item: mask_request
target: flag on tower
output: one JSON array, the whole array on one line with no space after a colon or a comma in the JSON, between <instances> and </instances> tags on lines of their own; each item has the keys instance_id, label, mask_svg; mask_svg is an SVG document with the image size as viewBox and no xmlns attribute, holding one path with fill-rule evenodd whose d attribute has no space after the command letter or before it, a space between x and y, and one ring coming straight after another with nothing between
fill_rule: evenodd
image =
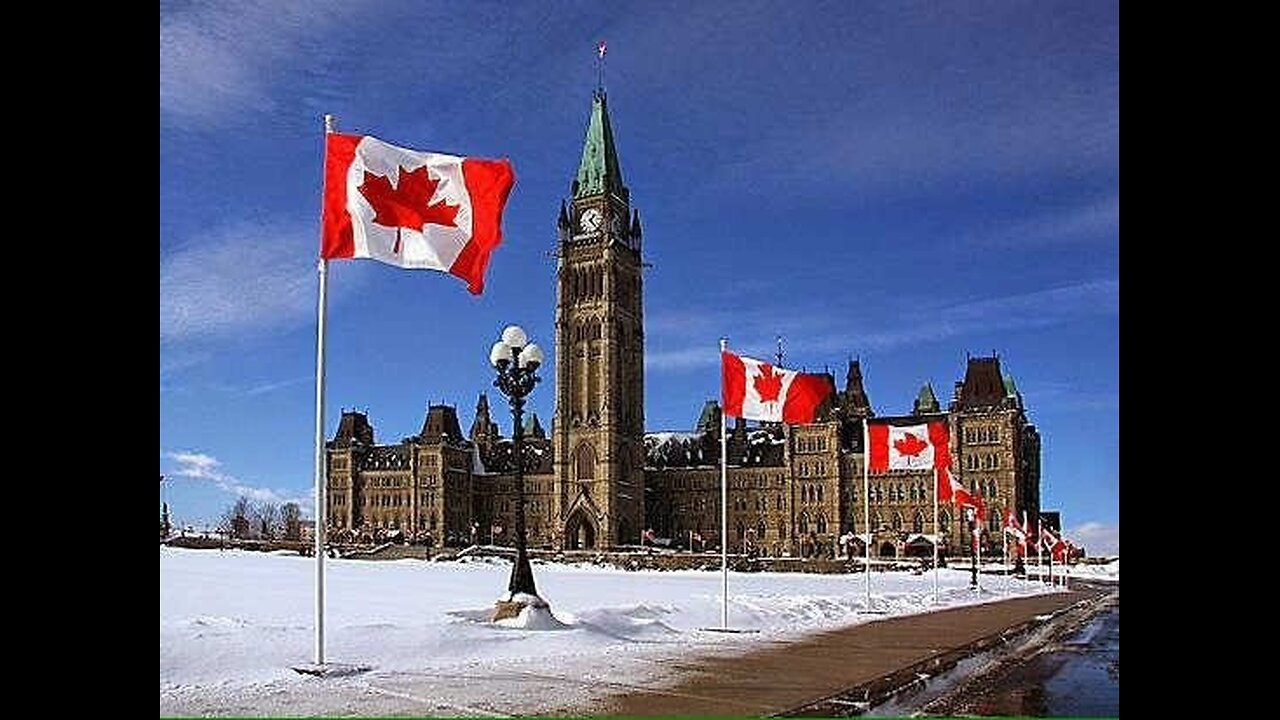
<instances>
[{"instance_id":1,"label":"flag on tower","mask_svg":"<svg viewBox=\"0 0 1280 720\"><path fill-rule=\"evenodd\" d=\"M799 424L810 423L815 420L817 408L834 389L828 377L824 375L808 374L776 367L766 362L727 352L722 352L722 400L725 417L739 417L750 420Z\"/></svg>"},{"instance_id":2,"label":"flag on tower","mask_svg":"<svg viewBox=\"0 0 1280 720\"><path fill-rule=\"evenodd\" d=\"M439 270L464 279L471 294L481 294L491 253L502 242L501 217L515 177L511 164L505 160L489 160L405 149L368 136L327 133L321 253L322 259L371 258L403 268Z\"/></svg>"}]
</instances>

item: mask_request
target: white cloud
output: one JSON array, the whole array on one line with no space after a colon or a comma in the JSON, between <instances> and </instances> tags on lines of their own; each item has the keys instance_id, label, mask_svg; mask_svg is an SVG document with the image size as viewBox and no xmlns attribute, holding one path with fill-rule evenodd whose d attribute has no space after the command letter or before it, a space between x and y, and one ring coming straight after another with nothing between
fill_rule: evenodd
<instances>
[{"instance_id":1,"label":"white cloud","mask_svg":"<svg viewBox=\"0 0 1280 720\"><path fill-rule=\"evenodd\" d=\"M1069 529L1066 534L1071 541L1079 545L1083 545L1090 556L1106 556L1119 555L1119 523L1107 524L1096 522L1086 522L1079 526Z\"/></svg>"},{"instance_id":2,"label":"white cloud","mask_svg":"<svg viewBox=\"0 0 1280 720\"><path fill-rule=\"evenodd\" d=\"M298 503L306 512L312 505L307 497L292 497L286 492L250 485L223 471L221 462L211 455L197 452L178 452L161 453L178 464L168 475L195 480L210 481L222 490L237 497L242 496L254 501L281 504L292 502Z\"/></svg>"},{"instance_id":3,"label":"white cloud","mask_svg":"<svg viewBox=\"0 0 1280 720\"><path fill-rule=\"evenodd\" d=\"M160 340L166 341L231 335L293 324L314 316L317 283L315 254L305 250L315 247L314 233L278 223L241 223L197 237L160 260Z\"/></svg>"},{"instance_id":4,"label":"white cloud","mask_svg":"<svg viewBox=\"0 0 1280 720\"><path fill-rule=\"evenodd\" d=\"M1118 313L1119 279L1103 279L1006 296L962 302L931 309L924 318L889 318L888 324L878 327L850 327L839 313L804 313L788 307L789 315L771 316L772 310L759 311L742 308L723 313L712 311L708 317L716 317L720 327L798 328L792 319L796 315L822 319L822 325L805 323L797 326L806 332L786 337L787 347L802 353L846 353L852 348L883 350L969 334L1051 326L1084 317ZM714 347L705 344L668 347L646 353L646 367L655 370L679 370L714 365L719 359ZM736 351L763 357L772 356L775 339L771 334L733 338L732 346ZM842 322L840 329L833 330L828 322ZM666 335L679 335L673 324ZM918 304L901 303L916 309Z\"/></svg>"},{"instance_id":5,"label":"white cloud","mask_svg":"<svg viewBox=\"0 0 1280 720\"><path fill-rule=\"evenodd\" d=\"M271 79L283 76L281 70L293 60L306 42L363 9L355 2L260 3L246 0L205 4L185 5L179 10L162 6L160 24L160 107L162 122L166 119L183 125L212 126L224 124L249 114L256 115L273 111Z\"/></svg>"},{"instance_id":6,"label":"white cloud","mask_svg":"<svg viewBox=\"0 0 1280 720\"><path fill-rule=\"evenodd\" d=\"M308 382L314 381L314 376L302 376L279 381L267 382L256 385L244 391L244 394L251 396L266 394L281 389Z\"/></svg>"},{"instance_id":7,"label":"white cloud","mask_svg":"<svg viewBox=\"0 0 1280 720\"><path fill-rule=\"evenodd\" d=\"M1119 195L1115 194L1104 199L1042 214L1036 217L1001 228L976 234L972 240L975 244L1005 247L1025 247L1029 245L1045 245L1057 243L1086 242L1104 240L1114 240L1118 245L1119 239L1120 205Z\"/></svg>"}]
</instances>

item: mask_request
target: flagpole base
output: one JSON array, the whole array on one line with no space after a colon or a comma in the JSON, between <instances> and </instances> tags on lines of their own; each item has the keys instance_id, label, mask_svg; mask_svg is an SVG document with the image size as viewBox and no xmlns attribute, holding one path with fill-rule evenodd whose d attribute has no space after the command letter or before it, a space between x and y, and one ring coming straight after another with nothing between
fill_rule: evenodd
<instances>
[{"instance_id":1,"label":"flagpole base","mask_svg":"<svg viewBox=\"0 0 1280 720\"><path fill-rule=\"evenodd\" d=\"M296 673L320 677L345 677L363 673L371 670L372 666L364 665L337 663L305 663L291 666Z\"/></svg>"}]
</instances>

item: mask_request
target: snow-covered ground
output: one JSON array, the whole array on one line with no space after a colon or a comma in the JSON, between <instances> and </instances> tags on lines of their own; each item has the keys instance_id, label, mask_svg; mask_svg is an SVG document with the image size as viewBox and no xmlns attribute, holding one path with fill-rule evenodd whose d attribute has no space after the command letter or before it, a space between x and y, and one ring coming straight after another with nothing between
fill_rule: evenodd
<instances>
[{"instance_id":1,"label":"snow-covered ground","mask_svg":"<svg viewBox=\"0 0 1280 720\"><path fill-rule=\"evenodd\" d=\"M680 673L675 661L688 662L700 654L743 654L767 641L869 621L885 616L865 614L864 576L785 573L731 573L729 579L729 625L755 633L729 634L705 631L720 625L722 577L718 571L631 572L590 566L533 564L536 584L563 629L521 630L488 622L495 600L505 591L511 565L497 558L458 562L327 560L326 660L373 666L371 671L351 677L319 679L296 674L290 667L314 659L314 560L296 555L160 548L160 714L309 715L474 715L584 712L593 700L639 685L651 687L674 683ZM1043 584L984 575L982 593L970 591L967 567L941 570L939 603L933 604L933 573L872 573L874 608L894 616L1049 591Z\"/></svg>"}]
</instances>

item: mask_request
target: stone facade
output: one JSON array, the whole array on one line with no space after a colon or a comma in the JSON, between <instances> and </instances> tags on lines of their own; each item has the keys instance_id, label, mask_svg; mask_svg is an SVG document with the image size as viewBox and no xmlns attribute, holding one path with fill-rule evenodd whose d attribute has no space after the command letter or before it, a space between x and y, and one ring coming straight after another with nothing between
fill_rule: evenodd
<instances>
[{"instance_id":1,"label":"stone facade","mask_svg":"<svg viewBox=\"0 0 1280 720\"><path fill-rule=\"evenodd\" d=\"M534 413L524 427L527 530L530 546L572 549L605 548L641 544L645 529L665 543L701 550L720 546L720 406L707 400L693 431L645 433L643 288L640 217L623 182L604 92L596 90L579 170L557 220L555 413L549 437ZM838 539L847 533L870 538L874 556L932 555L928 539L939 531L947 554L967 552L965 519L948 506L941 507L935 530L931 472L895 471L864 476L863 422L876 416L864 388L860 361L851 360L843 388L820 407L818 423L752 427L736 419L725 438L728 461L728 546L732 551L775 556L833 556L843 552ZM366 540L401 536L429 544L511 543L514 526L515 489L512 441L501 436L485 395L480 394L469 436L464 436L454 407L429 406L421 432L395 445L379 445L366 415L345 411L328 449L328 524L336 539ZM989 510L986 553L998 550L1004 508L1035 518L1040 508L1040 440L1011 377L1002 373L998 356L972 358L945 412L928 384L919 391L910 419L946 418L951 431L952 458L965 486L982 496ZM842 549L862 554L861 537Z\"/></svg>"}]
</instances>

